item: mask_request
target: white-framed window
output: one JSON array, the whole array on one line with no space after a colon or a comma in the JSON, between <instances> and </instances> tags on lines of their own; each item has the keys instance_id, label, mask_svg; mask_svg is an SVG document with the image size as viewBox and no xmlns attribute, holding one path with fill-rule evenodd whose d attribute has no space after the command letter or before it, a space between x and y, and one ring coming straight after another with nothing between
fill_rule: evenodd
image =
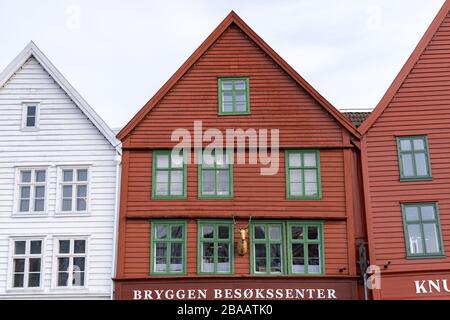
<instances>
[{"instance_id":1,"label":"white-framed window","mask_svg":"<svg viewBox=\"0 0 450 320\"><path fill-rule=\"evenodd\" d=\"M88 212L89 202L89 187L90 171L88 167L63 167L59 169L59 176L60 186L58 203L59 201L59 211L62 213L83 213Z\"/></svg>"},{"instance_id":2,"label":"white-framed window","mask_svg":"<svg viewBox=\"0 0 450 320\"><path fill-rule=\"evenodd\" d=\"M42 281L43 272L42 274L43 260L44 242L42 238L31 239L17 238L12 240L12 247L11 274L10 287L13 289L37 289L41 288L43 280Z\"/></svg>"},{"instance_id":3,"label":"white-framed window","mask_svg":"<svg viewBox=\"0 0 450 320\"><path fill-rule=\"evenodd\" d=\"M22 124L22 129L31 129L31 130L39 128L39 124L40 106L38 102L25 102L27 103L23 103Z\"/></svg>"},{"instance_id":4,"label":"white-framed window","mask_svg":"<svg viewBox=\"0 0 450 320\"><path fill-rule=\"evenodd\" d=\"M72 237L70 238L59 238L55 239L55 258L54 263L53 286L55 288L86 288L87 262L87 249L88 241L87 237Z\"/></svg>"},{"instance_id":5,"label":"white-framed window","mask_svg":"<svg viewBox=\"0 0 450 320\"><path fill-rule=\"evenodd\" d=\"M47 168L40 167L42 168L21 168L17 169L17 201L15 212L19 214L33 213L34 214L44 214L46 211L47 179Z\"/></svg>"}]
</instances>

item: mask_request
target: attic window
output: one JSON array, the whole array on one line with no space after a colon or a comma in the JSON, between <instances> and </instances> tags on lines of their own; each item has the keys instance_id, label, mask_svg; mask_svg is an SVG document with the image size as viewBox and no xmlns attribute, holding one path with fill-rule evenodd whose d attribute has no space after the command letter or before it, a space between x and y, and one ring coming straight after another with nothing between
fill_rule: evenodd
<instances>
[{"instance_id":1,"label":"attic window","mask_svg":"<svg viewBox=\"0 0 450 320\"><path fill-rule=\"evenodd\" d=\"M219 102L219 115L231 115L248 114L250 113L249 98L249 78L243 77L237 78L219 78L218 82Z\"/></svg>"},{"instance_id":2,"label":"attic window","mask_svg":"<svg viewBox=\"0 0 450 320\"><path fill-rule=\"evenodd\" d=\"M27 129L36 129L38 128L38 124L39 106L37 103L27 103L23 105L23 113L22 128Z\"/></svg>"}]
</instances>

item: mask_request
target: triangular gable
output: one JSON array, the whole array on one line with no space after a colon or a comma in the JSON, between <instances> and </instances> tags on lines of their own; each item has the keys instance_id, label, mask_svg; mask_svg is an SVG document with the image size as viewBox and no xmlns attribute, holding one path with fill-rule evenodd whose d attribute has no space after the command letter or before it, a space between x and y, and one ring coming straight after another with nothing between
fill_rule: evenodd
<instances>
[{"instance_id":1,"label":"triangular gable","mask_svg":"<svg viewBox=\"0 0 450 320\"><path fill-rule=\"evenodd\" d=\"M13 75L17 72L20 67L24 65L32 55L41 65L44 69L68 95L75 104L86 116L94 125L114 148L120 153L120 141L117 140L114 133L103 120L81 96L62 75L50 61L35 44L31 41L7 67L0 75L0 89L4 86Z\"/></svg>"},{"instance_id":2,"label":"triangular gable","mask_svg":"<svg viewBox=\"0 0 450 320\"><path fill-rule=\"evenodd\" d=\"M219 25L172 76L159 90L139 111L117 135L118 138L123 141L146 116L185 74L216 41L227 29L230 25L234 24L239 28L266 54L310 95L343 127L356 137L360 136L357 130L350 121L335 108L323 97L305 80L285 61L260 37L232 10L228 15Z\"/></svg>"},{"instance_id":3,"label":"triangular gable","mask_svg":"<svg viewBox=\"0 0 450 320\"><path fill-rule=\"evenodd\" d=\"M388 106L400 88L419 60L423 53L438 30L450 10L450 0L446 0L444 4L433 21L412 53L380 101L370 115L359 128L359 132L363 135L372 127Z\"/></svg>"}]
</instances>

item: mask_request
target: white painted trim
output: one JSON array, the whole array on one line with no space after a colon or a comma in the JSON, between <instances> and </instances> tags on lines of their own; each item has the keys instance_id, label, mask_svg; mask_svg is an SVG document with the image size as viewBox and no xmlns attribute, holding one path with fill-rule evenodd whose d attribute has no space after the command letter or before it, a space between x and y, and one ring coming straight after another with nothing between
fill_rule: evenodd
<instances>
[{"instance_id":1,"label":"white painted trim","mask_svg":"<svg viewBox=\"0 0 450 320\"><path fill-rule=\"evenodd\" d=\"M121 145L120 141L116 139L115 134L103 120L91 107L71 85L45 55L40 50L34 43L35 42L31 41L5 69L0 75L0 88L4 86L7 82L22 65L32 56L37 60L40 64L53 78L79 108L97 128L102 134L116 150L121 155Z\"/></svg>"},{"instance_id":2,"label":"white painted trim","mask_svg":"<svg viewBox=\"0 0 450 320\"><path fill-rule=\"evenodd\" d=\"M22 102L22 116L21 127L21 131L37 131L39 130L40 112L41 107L40 106L40 101L34 101L36 102L30 101L26 101ZM26 127L27 117L28 106L34 106L36 107L35 122L35 126L33 127Z\"/></svg>"},{"instance_id":3,"label":"white painted trim","mask_svg":"<svg viewBox=\"0 0 450 320\"><path fill-rule=\"evenodd\" d=\"M121 159L120 155L116 155L116 175L115 192L114 217L113 243L112 261L111 278L111 286L110 299L113 300L114 298L114 282L113 280L116 276L117 261L116 260L118 244L118 230L120 207L120 190L121 182L120 184L121 178Z\"/></svg>"}]
</instances>

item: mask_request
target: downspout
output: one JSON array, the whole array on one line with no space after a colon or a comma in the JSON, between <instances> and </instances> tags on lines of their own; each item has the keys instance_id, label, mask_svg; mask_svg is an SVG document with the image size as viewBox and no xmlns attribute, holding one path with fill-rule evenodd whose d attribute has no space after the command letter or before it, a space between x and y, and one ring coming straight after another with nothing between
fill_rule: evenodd
<instances>
[{"instance_id":1,"label":"downspout","mask_svg":"<svg viewBox=\"0 0 450 320\"><path fill-rule=\"evenodd\" d=\"M114 216L113 239L112 262L111 276L110 297L112 301L114 298L114 283L113 279L115 278L116 268L116 262L117 242L118 234L117 236L118 229L120 196L121 167L121 156L120 147L117 147L117 153L115 157L116 169L115 195L114 212Z\"/></svg>"}]
</instances>

